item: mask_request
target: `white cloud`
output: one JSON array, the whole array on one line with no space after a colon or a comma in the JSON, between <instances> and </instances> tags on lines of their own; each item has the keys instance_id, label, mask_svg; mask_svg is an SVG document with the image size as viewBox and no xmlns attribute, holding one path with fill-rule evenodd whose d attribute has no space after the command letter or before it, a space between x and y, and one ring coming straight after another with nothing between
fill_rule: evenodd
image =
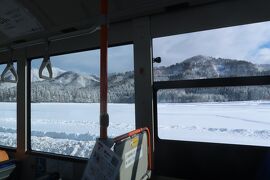
<instances>
[{"instance_id":1,"label":"white cloud","mask_svg":"<svg viewBox=\"0 0 270 180\"><path fill-rule=\"evenodd\" d=\"M168 65L183 61L187 58L197 55L204 55L208 56L228 58L233 59L246 60L250 61L254 63L270 63L270 61L267 61L267 57L270 57L268 53L269 51L265 49L262 46L270 42L270 22L265 22L261 23L258 23L240 26L231 27L212 30L198 32L179 35L165 37L154 39L153 43L154 47L154 56L158 56L162 57L163 61L161 65Z\"/></svg>"},{"instance_id":2,"label":"white cloud","mask_svg":"<svg viewBox=\"0 0 270 180\"><path fill-rule=\"evenodd\" d=\"M69 71L71 71L89 74L94 74L99 76L100 66L100 54L99 56L100 51L98 50L89 50L91 51L87 51L67 54L56 56L51 57L52 65L59 68ZM120 46L109 48L108 51L108 69L109 73L116 73L130 71L134 69L133 46L134 45L122 45L124 46ZM35 68L39 68L42 61L42 59L37 59L39 60L33 60L32 66ZM1 67L0 65L0 69L1 71Z\"/></svg>"},{"instance_id":3,"label":"white cloud","mask_svg":"<svg viewBox=\"0 0 270 180\"><path fill-rule=\"evenodd\" d=\"M256 59L257 59L260 61L257 63L262 64L269 64L270 62L270 48L261 48L263 49L258 49L260 50L256 53L255 58Z\"/></svg>"}]
</instances>

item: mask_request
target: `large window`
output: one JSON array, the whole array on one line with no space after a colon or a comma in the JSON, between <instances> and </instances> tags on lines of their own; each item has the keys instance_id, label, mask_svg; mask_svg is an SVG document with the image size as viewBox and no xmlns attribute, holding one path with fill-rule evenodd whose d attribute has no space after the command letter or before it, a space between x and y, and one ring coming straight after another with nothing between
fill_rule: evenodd
<instances>
[{"instance_id":1,"label":"large window","mask_svg":"<svg viewBox=\"0 0 270 180\"><path fill-rule=\"evenodd\" d=\"M154 75L155 81L179 80L192 79L222 78L227 77L261 76L270 75L270 22L264 22L260 23L210 30L158 38L153 39L153 49L154 57L161 57L163 61L159 64L155 64Z\"/></svg>"},{"instance_id":2,"label":"large window","mask_svg":"<svg viewBox=\"0 0 270 180\"><path fill-rule=\"evenodd\" d=\"M17 84L15 83L2 82L0 81L0 131L0 146L16 147L17 142L16 141L16 135L17 137L16 130L16 126L17 128L16 121L17 117L16 106L16 96ZM0 67L0 74L5 69L6 65L7 64L1 64ZM14 79L10 72L6 76L6 78ZM16 63L14 63L15 69L16 67Z\"/></svg>"},{"instance_id":3,"label":"large window","mask_svg":"<svg viewBox=\"0 0 270 180\"><path fill-rule=\"evenodd\" d=\"M32 150L88 158L93 147L96 139L99 135L99 68L99 50L88 51L51 57L53 69L53 80L41 80L38 76L38 69L41 63L41 59L34 59L31 63L31 136L31 146ZM133 70L133 45L126 45L109 48L109 56L108 60L109 74L109 92L108 99L109 101L108 110L110 118L110 125L108 131L109 137L114 137L135 129L134 83Z\"/></svg>"},{"instance_id":4,"label":"large window","mask_svg":"<svg viewBox=\"0 0 270 180\"><path fill-rule=\"evenodd\" d=\"M163 139L168 139L190 141L217 142L235 144L244 144L264 146L270 146L270 124L269 120L270 102L270 86L245 86L243 87L202 88L182 89L173 89L159 90L157 95L158 101L158 125L159 137Z\"/></svg>"},{"instance_id":5,"label":"large window","mask_svg":"<svg viewBox=\"0 0 270 180\"><path fill-rule=\"evenodd\" d=\"M258 23L191 33L153 39L154 58L159 56L163 59L161 64L155 64L154 69L154 76L155 80L154 87L156 93L158 133L159 138L177 140L222 143L264 146L270 146L270 121L268 117L270 113L270 88L269 84L270 66L270 22Z\"/></svg>"}]
</instances>

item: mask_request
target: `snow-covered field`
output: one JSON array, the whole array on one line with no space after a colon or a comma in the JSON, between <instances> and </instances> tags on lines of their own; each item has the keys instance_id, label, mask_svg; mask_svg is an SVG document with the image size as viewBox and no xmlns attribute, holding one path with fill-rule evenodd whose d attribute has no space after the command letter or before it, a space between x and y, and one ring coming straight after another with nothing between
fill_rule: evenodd
<instances>
[{"instance_id":1,"label":"snow-covered field","mask_svg":"<svg viewBox=\"0 0 270 180\"><path fill-rule=\"evenodd\" d=\"M189 141L212 142L218 143L241 144L264 146L270 146L270 101L250 101L244 102L207 103L193 103L171 104L158 104L158 123L159 138L163 139L184 140Z\"/></svg>"},{"instance_id":2,"label":"snow-covered field","mask_svg":"<svg viewBox=\"0 0 270 180\"><path fill-rule=\"evenodd\" d=\"M268 115L270 114L270 101L251 101L247 102L208 103L196 103L158 104L158 134L161 139L168 139L194 141L223 143L256 145L261 146L270 146L270 120ZM83 157L89 157L92 148L95 140L99 132L99 104L75 103L33 103L31 116L32 144L32 149L40 151ZM109 135L113 137L127 132L135 128L135 109L134 104L109 104L110 124L109 131ZM12 146L16 146L16 103L0 103L0 145Z\"/></svg>"},{"instance_id":3,"label":"snow-covered field","mask_svg":"<svg viewBox=\"0 0 270 180\"><path fill-rule=\"evenodd\" d=\"M94 145L95 140L99 134L99 104L93 103L94 104L82 103L33 103L31 106L31 145L33 150L83 157L89 157L91 151ZM113 137L120 135L135 129L135 108L134 104L109 104L108 108L110 116L110 125L108 131L109 135ZM0 145L12 146L16 146L16 103L0 103Z\"/></svg>"}]
</instances>

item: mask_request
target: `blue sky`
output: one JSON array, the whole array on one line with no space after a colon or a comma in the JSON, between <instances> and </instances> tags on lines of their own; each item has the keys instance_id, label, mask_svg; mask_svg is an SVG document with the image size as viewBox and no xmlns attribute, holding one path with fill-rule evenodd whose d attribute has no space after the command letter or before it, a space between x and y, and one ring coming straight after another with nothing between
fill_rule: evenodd
<instances>
[{"instance_id":1,"label":"blue sky","mask_svg":"<svg viewBox=\"0 0 270 180\"><path fill-rule=\"evenodd\" d=\"M257 64L270 64L270 22L261 22L263 23L258 23L212 30L183 34L153 39L153 57L162 56L162 64L154 64L160 66L166 66L180 62L190 57L197 55L202 55L250 61L251 62ZM99 75L99 50L88 51L51 57L53 67L57 67L66 70L90 74ZM108 57L108 63L109 73L114 73L134 70L134 64L133 45L124 45L121 46L109 48ZM32 67L39 68L42 59L33 60ZM5 65L0 65L0 70L2 71Z\"/></svg>"},{"instance_id":2,"label":"blue sky","mask_svg":"<svg viewBox=\"0 0 270 180\"><path fill-rule=\"evenodd\" d=\"M161 65L168 65L180 62L190 57L197 55L204 55L208 56L234 59L243 60L249 61L256 64L270 64L270 22L264 22L260 23L257 23L239 26L218 29L198 32L159 38L153 39L153 52L154 56L161 56L163 61Z\"/></svg>"},{"instance_id":3,"label":"blue sky","mask_svg":"<svg viewBox=\"0 0 270 180\"><path fill-rule=\"evenodd\" d=\"M77 72L88 74L92 74L99 75L100 61L99 50L89 50L91 51L87 51L62 55L51 57L52 66L55 67L65 70ZM121 72L132 71L134 68L133 45L122 45L124 46L113 47L109 48L108 53L108 69L109 73L116 73ZM39 68L42 61L41 59L37 59L32 61L32 67L37 68Z\"/></svg>"},{"instance_id":4,"label":"blue sky","mask_svg":"<svg viewBox=\"0 0 270 180\"><path fill-rule=\"evenodd\" d=\"M6 68L6 64L0 64L0 73L3 73L1 72ZM15 61L14 66L14 68L17 69L17 63ZM1 75L2 74L0 74L0 75Z\"/></svg>"}]
</instances>

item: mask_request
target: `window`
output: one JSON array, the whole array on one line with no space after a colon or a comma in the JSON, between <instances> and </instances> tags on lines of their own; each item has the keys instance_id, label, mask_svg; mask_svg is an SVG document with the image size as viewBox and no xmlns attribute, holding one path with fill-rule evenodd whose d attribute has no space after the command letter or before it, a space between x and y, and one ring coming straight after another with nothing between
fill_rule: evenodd
<instances>
[{"instance_id":1,"label":"window","mask_svg":"<svg viewBox=\"0 0 270 180\"><path fill-rule=\"evenodd\" d=\"M159 64L155 64L154 73L155 81L194 79L220 78L229 77L258 76L270 75L270 63L269 59L270 53L270 22L264 22L260 23L210 30L158 38L153 39L153 49L154 57L161 57L163 61Z\"/></svg>"},{"instance_id":2,"label":"window","mask_svg":"<svg viewBox=\"0 0 270 180\"><path fill-rule=\"evenodd\" d=\"M270 22L252 24L218 29L185 34L167 37L158 38L153 40L154 51L154 57L160 56L163 60L161 64L155 64L154 69L154 75L155 81L154 85L157 113L158 134L159 138L186 141L208 142L264 146L270 146L270 122L268 117L270 113L270 84L268 80L270 76L270 36L268 32L270 31Z\"/></svg>"},{"instance_id":3,"label":"window","mask_svg":"<svg viewBox=\"0 0 270 180\"><path fill-rule=\"evenodd\" d=\"M16 125L17 113L16 94L17 88L17 84L13 83L4 82L0 82L0 115L1 113L0 120L0 146L15 147L16 147L17 144L16 139L17 134L16 131L17 123ZM5 69L6 65L7 64L1 64L0 67L0 74ZM6 78L14 78L10 75L12 74L7 74ZM14 63L14 67L16 68L16 63Z\"/></svg>"},{"instance_id":4,"label":"window","mask_svg":"<svg viewBox=\"0 0 270 180\"><path fill-rule=\"evenodd\" d=\"M88 51L68 54L51 57L53 69L53 80L41 80L38 76L38 69L43 59L36 59L31 61L31 143L31 150L88 158L94 145L96 137L99 137L99 87L99 50ZM135 129L134 83L133 70L133 45L126 45L109 48L108 69L109 67L109 79L108 111L110 118L110 125L108 131L109 137L114 137Z\"/></svg>"},{"instance_id":5,"label":"window","mask_svg":"<svg viewBox=\"0 0 270 180\"><path fill-rule=\"evenodd\" d=\"M242 87L231 87L209 88L199 88L173 89L159 90L157 95L158 99L157 112L158 110L158 134L161 139L168 139L189 141L212 142L220 143L241 144L264 146L270 146L270 124L269 120L270 94L270 86L244 86Z\"/></svg>"}]
</instances>

